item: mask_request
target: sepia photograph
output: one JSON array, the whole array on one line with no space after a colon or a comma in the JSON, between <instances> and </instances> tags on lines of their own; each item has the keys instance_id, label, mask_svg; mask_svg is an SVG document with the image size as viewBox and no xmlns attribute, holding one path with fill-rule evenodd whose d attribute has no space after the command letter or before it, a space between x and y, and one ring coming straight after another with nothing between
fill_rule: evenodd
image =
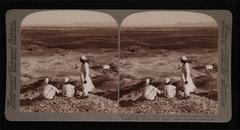
<instances>
[{"instance_id":1,"label":"sepia photograph","mask_svg":"<svg viewBox=\"0 0 240 130\"><path fill-rule=\"evenodd\" d=\"M214 19L207 15L193 12L175 11L154 11L132 14L126 17L122 22L120 28L120 35L118 36L118 25L111 16L103 13L91 11L43 11L27 15L22 22L21 27L21 77L20 100L20 111L25 112L98 112L121 113L148 113L171 114L216 114L218 110L218 93L217 89L218 69L218 26ZM118 45L118 37L121 37Z\"/></svg>"},{"instance_id":2,"label":"sepia photograph","mask_svg":"<svg viewBox=\"0 0 240 130\"><path fill-rule=\"evenodd\" d=\"M25 17L21 24L21 67L20 108L20 112L91 112L116 113L118 105L118 67L119 63L118 46L118 26L115 20L109 15L104 13L92 11L70 10L59 10L55 11L41 11L30 14Z\"/></svg>"},{"instance_id":3,"label":"sepia photograph","mask_svg":"<svg viewBox=\"0 0 240 130\"><path fill-rule=\"evenodd\" d=\"M228 122L232 117L231 55L232 27L232 17L231 12L224 10L128 10L117 9L81 10L55 10L51 9L41 10L13 9L6 13L6 52L7 57L5 116L7 120L14 121L81 121L142 122Z\"/></svg>"},{"instance_id":4,"label":"sepia photograph","mask_svg":"<svg viewBox=\"0 0 240 130\"><path fill-rule=\"evenodd\" d=\"M142 113L165 114L218 114L218 54L218 26L216 22L212 17L205 14L195 12L173 11L149 11L132 14L124 19L121 25L120 38L120 64L119 68L120 78L120 85L119 112L124 113Z\"/></svg>"}]
</instances>

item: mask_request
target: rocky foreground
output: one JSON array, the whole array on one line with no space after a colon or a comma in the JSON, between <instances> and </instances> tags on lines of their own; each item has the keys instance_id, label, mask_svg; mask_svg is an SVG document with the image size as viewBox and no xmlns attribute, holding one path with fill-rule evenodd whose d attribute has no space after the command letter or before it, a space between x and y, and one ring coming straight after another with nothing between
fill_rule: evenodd
<instances>
[{"instance_id":1,"label":"rocky foreground","mask_svg":"<svg viewBox=\"0 0 240 130\"><path fill-rule=\"evenodd\" d=\"M124 102L120 102L121 106L123 106L120 111L123 113L152 113L171 114L184 114L182 113L191 114L216 114L217 112L218 106L217 101L212 100L205 97L203 97L196 95L192 95L190 98L186 99L178 99L176 98L170 99L162 97L158 97L153 101L148 101L144 100Z\"/></svg>"},{"instance_id":2,"label":"rocky foreground","mask_svg":"<svg viewBox=\"0 0 240 130\"><path fill-rule=\"evenodd\" d=\"M216 114L218 108L217 101L212 100L207 98L196 95L192 95L189 99L179 99L175 98L173 99L169 99L162 97L157 97L155 101L150 101L142 100L134 101L120 102L120 105L118 105L118 102L100 96L94 95L90 95L89 98L82 99L78 97L69 98L58 96L52 100L38 99L31 103L32 104L27 104L20 106L20 111L25 112L90 112L113 113L150 113L173 114L183 113L190 114Z\"/></svg>"},{"instance_id":3,"label":"rocky foreground","mask_svg":"<svg viewBox=\"0 0 240 130\"><path fill-rule=\"evenodd\" d=\"M76 97L68 98L60 96L56 96L55 98L51 100L41 99L37 99L29 104L27 104L25 103L24 105L20 106L20 111L25 112L96 112L113 113L117 112L117 108L118 106L117 102L100 96L95 95L91 95L87 98L81 99L80 97Z\"/></svg>"}]
</instances>

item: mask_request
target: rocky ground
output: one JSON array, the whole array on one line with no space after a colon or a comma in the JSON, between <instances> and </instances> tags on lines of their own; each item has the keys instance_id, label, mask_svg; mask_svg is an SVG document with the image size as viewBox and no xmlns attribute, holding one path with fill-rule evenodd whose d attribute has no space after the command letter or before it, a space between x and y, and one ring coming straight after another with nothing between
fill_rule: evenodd
<instances>
[{"instance_id":1,"label":"rocky ground","mask_svg":"<svg viewBox=\"0 0 240 130\"><path fill-rule=\"evenodd\" d=\"M180 114L184 113L189 114L200 114L198 113L205 114L216 114L218 109L218 106L216 101L209 99L208 98L195 95L193 95L188 99L180 99L176 98L170 99L162 97L157 97L154 101L150 101L142 100L134 101L122 102L121 105L122 106L120 111L123 113L152 113L171 114Z\"/></svg>"},{"instance_id":2,"label":"rocky ground","mask_svg":"<svg viewBox=\"0 0 240 130\"><path fill-rule=\"evenodd\" d=\"M27 102L26 100L24 105L24 102L20 108L20 111L25 112L70 112L97 112L112 113L116 113L118 105L117 102L100 96L95 95L91 95L87 98L82 99L81 97L74 97L68 98L60 96L56 96L55 98L51 100L47 100L39 98L40 99L35 99L33 102L29 101L29 104L26 103Z\"/></svg>"}]
</instances>

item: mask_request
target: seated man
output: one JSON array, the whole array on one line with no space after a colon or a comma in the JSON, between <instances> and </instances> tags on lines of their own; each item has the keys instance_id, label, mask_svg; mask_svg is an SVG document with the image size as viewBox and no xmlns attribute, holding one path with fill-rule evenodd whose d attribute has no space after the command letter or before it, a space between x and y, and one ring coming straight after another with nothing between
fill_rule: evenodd
<instances>
[{"instance_id":1,"label":"seated man","mask_svg":"<svg viewBox=\"0 0 240 130\"><path fill-rule=\"evenodd\" d=\"M161 94L161 92L155 87L150 84L152 84L150 79L146 79L146 84L143 95L144 99L149 100L154 100L157 95L157 94Z\"/></svg>"},{"instance_id":2,"label":"seated man","mask_svg":"<svg viewBox=\"0 0 240 130\"><path fill-rule=\"evenodd\" d=\"M164 88L163 95L168 98L172 98L176 96L176 87L172 85L171 86L171 82L169 78L167 78L166 77L165 82Z\"/></svg>"},{"instance_id":3,"label":"seated man","mask_svg":"<svg viewBox=\"0 0 240 130\"><path fill-rule=\"evenodd\" d=\"M69 78L66 77L64 80L65 80L65 83L62 88L63 94L63 96L68 97L73 97L75 93L75 86L68 83L69 82Z\"/></svg>"},{"instance_id":4,"label":"seated man","mask_svg":"<svg viewBox=\"0 0 240 130\"><path fill-rule=\"evenodd\" d=\"M57 88L50 84L48 84L49 80L49 78L46 78L45 81L46 84L42 86L42 89L41 96L46 99L53 99L56 94L56 93L60 93L60 92Z\"/></svg>"}]
</instances>

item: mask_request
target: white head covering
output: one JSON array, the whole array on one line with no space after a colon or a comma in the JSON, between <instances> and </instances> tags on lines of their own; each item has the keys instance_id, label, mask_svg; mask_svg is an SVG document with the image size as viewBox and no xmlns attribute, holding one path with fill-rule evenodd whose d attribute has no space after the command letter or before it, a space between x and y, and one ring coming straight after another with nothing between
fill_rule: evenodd
<instances>
[{"instance_id":1,"label":"white head covering","mask_svg":"<svg viewBox=\"0 0 240 130\"><path fill-rule=\"evenodd\" d=\"M165 84L169 83L170 82L170 78L166 78L165 80Z\"/></svg>"},{"instance_id":2,"label":"white head covering","mask_svg":"<svg viewBox=\"0 0 240 130\"><path fill-rule=\"evenodd\" d=\"M187 61L187 57L186 56L182 56L181 59L181 60L186 61Z\"/></svg>"},{"instance_id":3,"label":"white head covering","mask_svg":"<svg viewBox=\"0 0 240 130\"><path fill-rule=\"evenodd\" d=\"M49 80L49 78L45 78L45 83L48 84Z\"/></svg>"},{"instance_id":4,"label":"white head covering","mask_svg":"<svg viewBox=\"0 0 240 130\"><path fill-rule=\"evenodd\" d=\"M87 60L87 59L84 55L79 58L82 60Z\"/></svg>"},{"instance_id":5,"label":"white head covering","mask_svg":"<svg viewBox=\"0 0 240 130\"><path fill-rule=\"evenodd\" d=\"M66 84L69 80L69 78L67 77L66 78L65 76L64 81Z\"/></svg>"},{"instance_id":6,"label":"white head covering","mask_svg":"<svg viewBox=\"0 0 240 130\"><path fill-rule=\"evenodd\" d=\"M150 81L149 77L147 80L146 78L146 85L149 85Z\"/></svg>"}]
</instances>

